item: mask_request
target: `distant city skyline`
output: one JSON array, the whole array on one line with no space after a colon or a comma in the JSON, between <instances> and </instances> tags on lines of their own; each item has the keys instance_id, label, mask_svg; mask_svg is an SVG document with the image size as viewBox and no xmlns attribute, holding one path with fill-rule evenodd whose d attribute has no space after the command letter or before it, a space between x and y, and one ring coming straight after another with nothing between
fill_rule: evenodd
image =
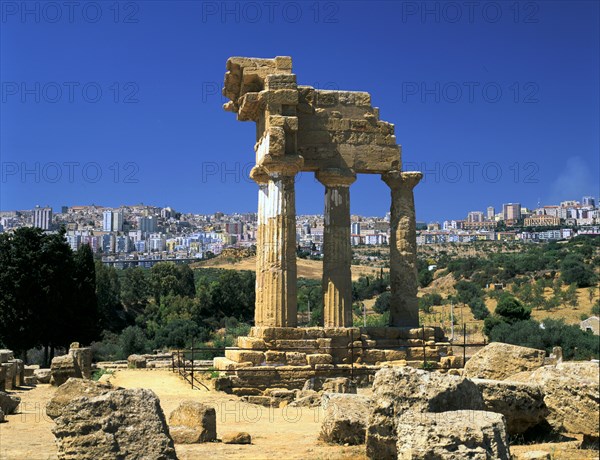
<instances>
[{"instance_id":1,"label":"distant city skyline","mask_svg":"<svg viewBox=\"0 0 600 460\"><path fill-rule=\"evenodd\" d=\"M415 189L416 217L424 222L466 216L467 212L518 201L529 207L600 193L600 148L600 2L574 1L530 2L494 2L468 7L463 3L425 2L283 2L271 15L260 1L246 4L262 7L261 16L251 17L245 2L140 2L94 3L102 14L98 22L83 14L80 6L73 16L62 3L31 3L40 13L7 12L0 27L0 209L25 209L48 204L57 210L66 203L102 203L113 208L125 202L147 202L191 212L256 210L257 186L247 177L255 159L255 124L239 122L222 108L221 90L226 61L231 56L291 56L299 84L319 88L369 91L384 120L394 123L397 143L402 146L403 170L422 170L426 177ZM351 188L351 213L365 215L384 215L389 208L389 187L377 176L360 175ZM324 188L310 174L301 174L296 188L298 214L322 213ZM460 7L458 21L445 14ZM61 8L59 21L47 16ZM8 2L17 10L28 2ZM429 10L408 12L407 5Z\"/></svg>"}]
</instances>

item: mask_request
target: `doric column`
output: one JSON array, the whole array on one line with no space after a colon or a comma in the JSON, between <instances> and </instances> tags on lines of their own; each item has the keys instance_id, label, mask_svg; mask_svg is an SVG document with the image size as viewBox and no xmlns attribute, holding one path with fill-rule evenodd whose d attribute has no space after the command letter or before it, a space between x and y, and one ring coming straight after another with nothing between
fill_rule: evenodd
<instances>
[{"instance_id":1,"label":"doric column","mask_svg":"<svg viewBox=\"0 0 600 460\"><path fill-rule=\"evenodd\" d=\"M417 296L418 286L417 261L416 226L413 189L423 177L422 172L411 172L391 171L382 175L382 180L391 188L390 271L391 294L390 311L390 326L398 326L419 327L419 317Z\"/></svg>"},{"instance_id":2,"label":"doric column","mask_svg":"<svg viewBox=\"0 0 600 460\"><path fill-rule=\"evenodd\" d=\"M353 171L341 169L328 169L317 172L316 177L325 187L324 235L323 246L324 261L322 283L325 327L352 327L352 298L351 261L352 257L350 235L350 185L355 181L356 177Z\"/></svg>"},{"instance_id":3,"label":"doric column","mask_svg":"<svg viewBox=\"0 0 600 460\"><path fill-rule=\"evenodd\" d=\"M253 169L250 176L259 183L259 200L257 242L256 295L255 324L258 326L293 327L297 326L297 309L296 280L297 276L296 259L296 233L295 188L294 184L295 176L301 165L301 157L287 155L275 161L271 161Z\"/></svg>"}]
</instances>

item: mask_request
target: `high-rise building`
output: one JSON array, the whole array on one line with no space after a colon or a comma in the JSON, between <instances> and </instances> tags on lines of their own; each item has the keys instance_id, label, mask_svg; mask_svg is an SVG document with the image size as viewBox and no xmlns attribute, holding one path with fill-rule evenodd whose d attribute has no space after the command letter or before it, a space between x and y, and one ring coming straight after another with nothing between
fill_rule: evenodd
<instances>
[{"instance_id":1,"label":"high-rise building","mask_svg":"<svg viewBox=\"0 0 600 460\"><path fill-rule=\"evenodd\" d=\"M495 209L493 206L489 206L487 209L487 216L486 214L487 220L494 220L495 218Z\"/></svg>"},{"instance_id":2,"label":"high-rise building","mask_svg":"<svg viewBox=\"0 0 600 460\"><path fill-rule=\"evenodd\" d=\"M518 221L521 217L521 207L520 203L508 203L503 205L503 219L506 221Z\"/></svg>"},{"instance_id":3,"label":"high-rise building","mask_svg":"<svg viewBox=\"0 0 600 460\"><path fill-rule=\"evenodd\" d=\"M155 233L157 230L157 218L153 216L146 217L138 217L138 229L143 233Z\"/></svg>"},{"instance_id":4,"label":"high-rise building","mask_svg":"<svg viewBox=\"0 0 600 460\"><path fill-rule=\"evenodd\" d=\"M484 216L483 212L477 211L471 211L470 213L469 211L467 218L467 222L483 222L484 220Z\"/></svg>"},{"instance_id":5,"label":"high-rise building","mask_svg":"<svg viewBox=\"0 0 600 460\"><path fill-rule=\"evenodd\" d=\"M34 227L37 227L43 230L50 230L52 223L52 210L50 207L46 207L42 208L38 205L33 211L33 223Z\"/></svg>"},{"instance_id":6,"label":"high-rise building","mask_svg":"<svg viewBox=\"0 0 600 460\"><path fill-rule=\"evenodd\" d=\"M123 213L120 211L112 211L108 210L103 212L103 231L123 231Z\"/></svg>"},{"instance_id":7,"label":"high-rise building","mask_svg":"<svg viewBox=\"0 0 600 460\"><path fill-rule=\"evenodd\" d=\"M358 235L362 234L361 233L361 227L360 222L353 222L351 225L351 234Z\"/></svg>"},{"instance_id":8,"label":"high-rise building","mask_svg":"<svg viewBox=\"0 0 600 460\"><path fill-rule=\"evenodd\" d=\"M584 196L582 200L582 205L585 206L595 207L595 198L592 196Z\"/></svg>"}]
</instances>

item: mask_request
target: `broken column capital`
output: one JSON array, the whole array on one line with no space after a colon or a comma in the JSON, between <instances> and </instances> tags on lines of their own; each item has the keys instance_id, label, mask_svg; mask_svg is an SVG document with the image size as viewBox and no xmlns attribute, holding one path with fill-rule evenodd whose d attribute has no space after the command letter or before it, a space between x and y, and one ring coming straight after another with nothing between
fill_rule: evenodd
<instances>
[{"instance_id":1,"label":"broken column capital","mask_svg":"<svg viewBox=\"0 0 600 460\"><path fill-rule=\"evenodd\" d=\"M423 177L423 173L416 171L401 171L395 170L382 174L382 180L392 189L406 188L413 189L420 181Z\"/></svg>"},{"instance_id":2,"label":"broken column capital","mask_svg":"<svg viewBox=\"0 0 600 460\"><path fill-rule=\"evenodd\" d=\"M301 170L304 160L302 156L298 155L287 154L279 156L274 156L266 154L263 158L259 166L263 168L268 175L294 176Z\"/></svg>"},{"instance_id":3,"label":"broken column capital","mask_svg":"<svg viewBox=\"0 0 600 460\"><path fill-rule=\"evenodd\" d=\"M356 179L356 175L353 170L344 168L327 168L316 172L315 176L320 183L327 187L348 187L354 183Z\"/></svg>"},{"instance_id":4,"label":"broken column capital","mask_svg":"<svg viewBox=\"0 0 600 460\"><path fill-rule=\"evenodd\" d=\"M262 185L267 184L269 179L269 176L267 172L262 166L256 165L250 170L249 177L257 183L257 184Z\"/></svg>"}]
</instances>

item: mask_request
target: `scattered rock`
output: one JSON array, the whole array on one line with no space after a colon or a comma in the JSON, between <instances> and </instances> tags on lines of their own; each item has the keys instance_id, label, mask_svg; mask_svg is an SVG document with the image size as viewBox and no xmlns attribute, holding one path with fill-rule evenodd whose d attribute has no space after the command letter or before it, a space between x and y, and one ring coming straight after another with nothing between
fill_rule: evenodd
<instances>
[{"instance_id":1,"label":"scattered rock","mask_svg":"<svg viewBox=\"0 0 600 460\"><path fill-rule=\"evenodd\" d=\"M484 404L481 393L475 384L468 379L456 376L429 372L409 367L403 368L384 368L376 373L373 385L373 403L369 417L366 441L367 447L367 456L372 459L381 459L396 458L396 420L403 413L410 410L417 412L442 412L460 410L484 410Z\"/></svg>"},{"instance_id":2,"label":"scattered rock","mask_svg":"<svg viewBox=\"0 0 600 460\"><path fill-rule=\"evenodd\" d=\"M147 362L146 357L141 355L133 354L134 355L130 355L127 359L129 369L130 368L137 369L141 369L146 368Z\"/></svg>"},{"instance_id":3,"label":"scattered rock","mask_svg":"<svg viewBox=\"0 0 600 460\"><path fill-rule=\"evenodd\" d=\"M546 417L547 422L557 431L565 433L581 434L597 438L599 434L598 422L600 414L599 368L597 363L590 363L564 362L553 366L545 366L530 373L522 373L513 377L515 380L531 382L540 386L544 395L544 402L549 411Z\"/></svg>"},{"instance_id":4,"label":"scattered rock","mask_svg":"<svg viewBox=\"0 0 600 460\"><path fill-rule=\"evenodd\" d=\"M14 396L0 390L0 407L5 415L9 415L14 413L18 407L21 401L20 397Z\"/></svg>"},{"instance_id":5,"label":"scattered rock","mask_svg":"<svg viewBox=\"0 0 600 460\"><path fill-rule=\"evenodd\" d=\"M493 342L477 352L466 363L464 369L464 376L470 378L479 378L486 379L503 380L510 376L519 372L534 370L542 366L544 362L545 355L545 351L531 348L523 347L497 342Z\"/></svg>"},{"instance_id":6,"label":"scattered rock","mask_svg":"<svg viewBox=\"0 0 600 460\"><path fill-rule=\"evenodd\" d=\"M341 393L351 393L356 394L357 390L356 384L348 378L344 377L340 377L336 378L329 378L325 380L322 385L322 392Z\"/></svg>"},{"instance_id":7,"label":"scattered rock","mask_svg":"<svg viewBox=\"0 0 600 460\"><path fill-rule=\"evenodd\" d=\"M434 413L417 413L412 411L405 413L399 418L397 426L397 459L402 460L434 459L439 460L473 459L484 460L511 460L504 418L501 414L482 411L461 410L457 411Z\"/></svg>"},{"instance_id":8,"label":"scattered rock","mask_svg":"<svg viewBox=\"0 0 600 460\"><path fill-rule=\"evenodd\" d=\"M119 389L91 398L82 397L74 400L63 408L62 415L55 419L56 425L52 430L56 438L58 447L58 457L65 460L129 459L136 460L166 460L177 459L173 443L157 396L152 391L144 389Z\"/></svg>"},{"instance_id":9,"label":"scattered rock","mask_svg":"<svg viewBox=\"0 0 600 460\"><path fill-rule=\"evenodd\" d=\"M323 397L323 401L322 405L325 412L324 418L321 426L320 439L326 442L341 444L356 445L364 443L367 425L367 421L365 416L369 411L370 399L362 395L352 394L326 393Z\"/></svg>"},{"instance_id":10,"label":"scattered rock","mask_svg":"<svg viewBox=\"0 0 600 460\"><path fill-rule=\"evenodd\" d=\"M56 357L52 359L50 371L51 371L50 383L54 385L59 386L66 382L70 377L89 379L91 378L91 368L92 354L90 348L79 348L79 343L73 343L76 347L70 349L68 354Z\"/></svg>"},{"instance_id":11,"label":"scattered rock","mask_svg":"<svg viewBox=\"0 0 600 460\"><path fill-rule=\"evenodd\" d=\"M481 391L486 410L504 415L507 423L507 430L510 435L521 434L543 421L548 412L541 389L538 385L519 382L511 382L482 379L473 379L473 381Z\"/></svg>"},{"instance_id":12,"label":"scattered rock","mask_svg":"<svg viewBox=\"0 0 600 460\"><path fill-rule=\"evenodd\" d=\"M227 433L223 435L221 441L225 444L251 444L251 435L246 432L236 432L232 433Z\"/></svg>"},{"instance_id":13,"label":"scattered rock","mask_svg":"<svg viewBox=\"0 0 600 460\"><path fill-rule=\"evenodd\" d=\"M515 456L515 460L551 460L551 454L545 451L537 450L522 453Z\"/></svg>"},{"instance_id":14,"label":"scattered rock","mask_svg":"<svg viewBox=\"0 0 600 460\"><path fill-rule=\"evenodd\" d=\"M54 395L46 405L46 413L49 417L54 419L62 415L64 408L74 399L82 397L91 398L105 394L117 388L107 384L103 384L90 380L85 380L77 378L69 378L65 383L58 387Z\"/></svg>"},{"instance_id":15,"label":"scattered rock","mask_svg":"<svg viewBox=\"0 0 600 460\"><path fill-rule=\"evenodd\" d=\"M182 444L209 442L216 440L216 413L214 408L195 401L186 400L181 402L177 408L169 415L169 426L171 435L175 443Z\"/></svg>"},{"instance_id":16,"label":"scattered rock","mask_svg":"<svg viewBox=\"0 0 600 460\"><path fill-rule=\"evenodd\" d=\"M33 375L31 376L25 376L24 379L24 385L29 386L35 386L37 383L37 378Z\"/></svg>"},{"instance_id":17,"label":"scattered rock","mask_svg":"<svg viewBox=\"0 0 600 460\"><path fill-rule=\"evenodd\" d=\"M51 374L51 370L49 369L37 369L33 371L38 383L46 384L50 383Z\"/></svg>"}]
</instances>

